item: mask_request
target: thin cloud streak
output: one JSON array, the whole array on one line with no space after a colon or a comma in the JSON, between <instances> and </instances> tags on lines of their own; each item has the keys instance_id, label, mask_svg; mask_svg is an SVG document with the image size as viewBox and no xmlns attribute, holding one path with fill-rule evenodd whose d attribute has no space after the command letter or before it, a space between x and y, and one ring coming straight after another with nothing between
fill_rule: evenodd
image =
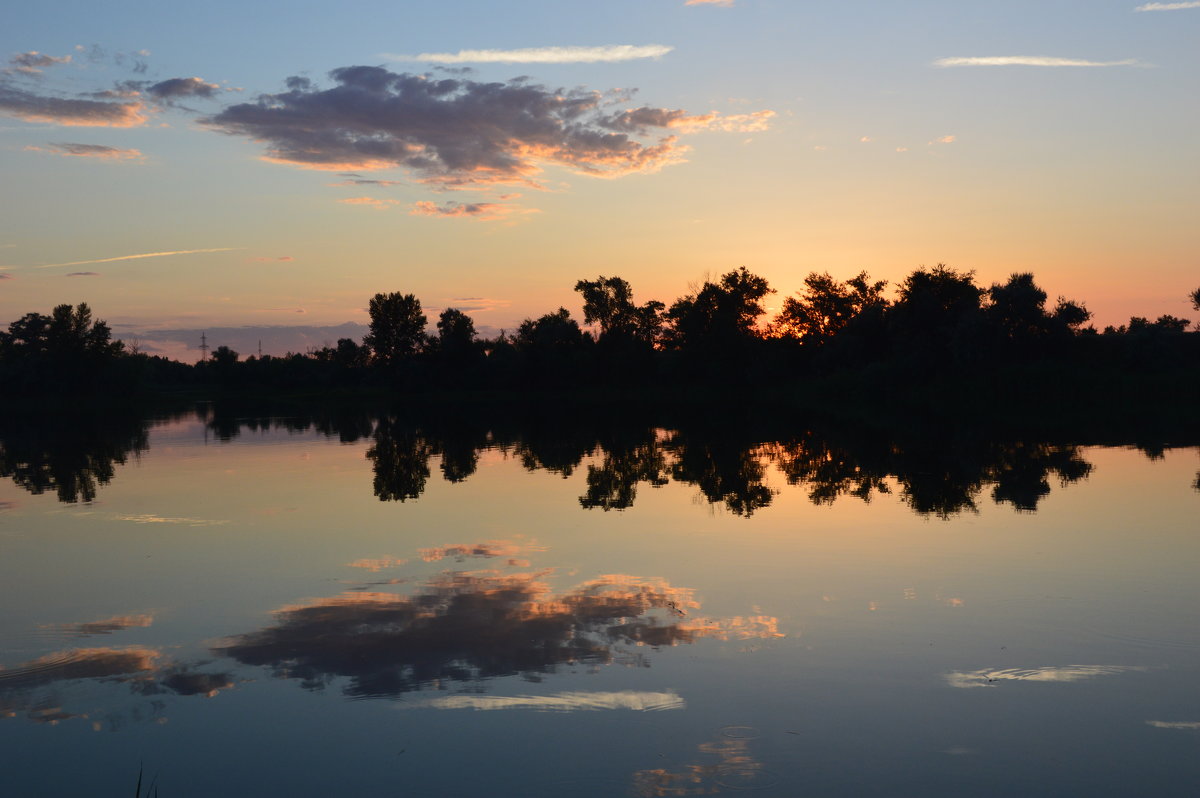
<instances>
[{"instance_id":1,"label":"thin cloud streak","mask_svg":"<svg viewBox=\"0 0 1200 798\"><path fill-rule=\"evenodd\" d=\"M652 58L660 58L674 50L672 46L652 44L648 45L616 45L585 47L573 46L557 46L503 50L462 50L456 53L421 53L416 55L382 54L388 60L399 62L426 62L450 64L471 63L532 63L555 64L578 63L607 63Z\"/></svg>"},{"instance_id":2,"label":"thin cloud streak","mask_svg":"<svg viewBox=\"0 0 1200 798\"><path fill-rule=\"evenodd\" d=\"M103 145L63 142L61 143L49 143L46 147L30 146L24 147L26 151L40 152L69 157L83 157L103 160L118 161L141 160L145 157L139 150L131 148L121 148Z\"/></svg>"},{"instance_id":3,"label":"thin cloud streak","mask_svg":"<svg viewBox=\"0 0 1200 798\"><path fill-rule=\"evenodd\" d=\"M179 255L196 254L234 251L243 248L211 248L205 249L170 251L137 254L98 259L94 259L60 263L39 265L34 268L50 268L112 262Z\"/></svg>"},{"instance_id":4,"label":"thin cloud streak","mask_svg":"<svg viewBox=\"0 0 1200 798\"><path fill-rule=\"evenodd\" d=\"M939 67L977 66L1027 66L1050 67L1097 67L1134 66L1140 63L1137 59L1130 59L1105 62L1045 56L994 56L992 57L949 57L936 60L932 64Z\"/></svg>"},{"instance_id":5,"label":"thin cloud streak","mask_svg":"<svg viewBox=\"0 0 1200 798\"><path fill-rule=\"evenodd\" d=\"M1164 11L1192 9L1200 8L1200 0L1193 2L1186 2L1164 3L1154 2L1145 4L1136 8L1135 12Z\"/></svg>"},{"instance_id":6,"label":"thin cloud streak","mask_svg":"<svg viewBox=\"0 0 1200 798\"><path fill-rule=\"evenodd\" d=\"M609 710L658 711L686 709L686 701L675 692L642 692L638 691L604 692L575 691L541 696L531 695L507 696L456 695L405 705L401 708L431 708L445 710L467 709L479 711L514 710L529 710L546 712L597 711Z\"/></svg>"}]
</instances>

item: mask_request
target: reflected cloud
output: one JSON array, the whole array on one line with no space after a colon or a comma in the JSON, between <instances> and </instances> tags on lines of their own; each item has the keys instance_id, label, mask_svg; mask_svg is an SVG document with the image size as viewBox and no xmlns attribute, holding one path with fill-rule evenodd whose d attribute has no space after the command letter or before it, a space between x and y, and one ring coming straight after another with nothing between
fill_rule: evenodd
<instances>
[{"instance_id":1,"label":"reflected cloud","mask_svg":"<svg viewBox=\"0 0 1200 798\"><path fill-rule=\"evenodd\" d=\"M152 625L154 616L150 614L117 616L97 621L73 624L47 625L40 628L54 630L70 636L79 637L89 636L106 635L132 628L146 628Z\"/></svg>"},{"instance_id":2,"label":"reflected cloud","mask_svg":"<svg viewBox=\"0 0 1200 798\"><path fill-rule=\"evenodd\" d=\"M623 691L619 692L567 692L544 696L527 695L506 697L502 696L461 695L433 699L423 702L402 705L406 708L429 708L447 710L467 709L482 711L509 710L530 710L546 712L596 711L605 710L664 711L686 708L686 701L674 692L647 692Z\"/></svg>"},{"instance_id":3,"label":"reflected cloud","mask_svg":"<svg viewBox=\"0 0 1200 798\"><path fill-rule=\"evenodd\" d=\"M699 606L691 590L675 587L663 580L621 575L604 575L557 596L543 580L549 572L508 574L486 571L441 573L410 595L381 592L345 594L277 610L273 626L232 638L213 652L245 664L268 667L277 678L297 679L308 689L324 688L339 676L349 679L345 694L363 697L397 696L450 682L470 682L518 674L534 681L566 664L604 665L616 662L645 667L648 660L634 650L690 644L704 638L778 637L775 618L683 619Z\"/></svg>"},{"instance_id":4,"label":"reflected cloud","mask_svg":"<svg viewBox=\"0 0 1200 798\"><path fill-rule=\"evenodd\" d=\"M504 540L494 540L471 544L452 544L436 547L419 549L418 553L424 562L434 562L446 559L453 559L461 563L469 558L483 558L514 557L526 553L547 551L546 547L532 543Z\"/></svg>"},{"instance_id":5,"label":"reflected cloud","mask_svg":"<svg viewBox=\"0 0 1200 798\"><path fill-rule=\"evenodd\" d=\"M348 564L348 567L364 569L373 572L378 572L387 569L398 567L408 562L407 558L383 557L381 558L362 558Z\"/></svg>"},{"instance_id":6,"label":"reflected cloud","mask_svg":"<svg viewBox=\"0 0 1200 798\"><path fill-rule=\"evenodd\" d=\"M1146 721L1147 725L1157 728L1183 730L1200 730L1200 722L1178 722L1156 721Z\"/></svg>"},{"instance_id":7,"label":"reflected cloud","mask_svg":"<svg viewBox=\"0 0 1200 798\"><path fill-rule=\"evenodd\" d=\"M103 679L124 680L153 671L162 655L157 649L138 647L118 648L104 647L100 648L81 648L51 653L12 668L0 668L0 690L7 691L46 686L58 682L85 679Z\"/></svg>"},{"instance_id":8,"label":"reflected cloud","mask_svg":"<svg viewBox=\"0 0 1200 798\"><path fill-rule=\"evenodd\" d=\"M177 525L193 527L202 527L226 525L231 523L227 520L217 520L182 517L170 517L153 514L136 514L132 515L113 515L114 520L131 522L138 524L156 524Z\"/></svg>"},{"instance_id":9,"label":"reflected cloud","mask_svg":"<svg viewBox=\"0 0 1200 798\"><path fill-rule=\"evenodd\" d=\"M1142 666L1068 665L1068 666L1025 669L981 670L969 672L952 672L944 676L951 687L962 688L988 687L1003 681L1053 682L1060 683L1079 681L1102 676L1118 675L1124 673L1149 670Z\"/></svg>"},{"instance_id":10,"label":"reflected cloud","mask_svg":"<svg viewBox=\"0 0 1200 798\"><path fill-rule=\"evenodd\" d=\"M704 743L697 747L705 759L675 771L659 768L643 770L633 774L631 794L640 798L664 798L678 796L714 795L728 792L765 789L775 785L778 780L750 751L753 738L740 736L724 736L716 741Z\"/></svg>"}]
</instances>

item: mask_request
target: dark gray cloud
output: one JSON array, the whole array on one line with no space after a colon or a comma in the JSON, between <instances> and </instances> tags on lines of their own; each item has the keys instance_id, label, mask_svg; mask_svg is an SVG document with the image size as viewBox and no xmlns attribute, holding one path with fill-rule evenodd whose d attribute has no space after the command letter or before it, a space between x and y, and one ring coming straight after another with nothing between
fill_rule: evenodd
<instances>
[{"instance_id":1,"label":"dark gray cloud","mask_svg":"<svg viewBox=\"0 0 1200 798\"><path fill-rule=\"evenodd\" d=\"M160 101L168 101L187 97L210 98L215 97L220 90L220 86L216 84L207 82L198 77L188 78L171 78L145 87L145 93Z\"/></svg>"},{"instance_id":2,"label":"dark gray cloud","mask_svg":"<svg viewBox=\"0 0 1200 798\"><path fill-rule=\"evenodd\" d=\"M393 72L379 66L353 66L331 71L334 87L320 90L305 78L289 78L287 92L259 96L255 102L235 104L200 122L224 133L247 137L267 143L267 159L305 167L338 171L404 167L422 181L451 187L495 183L530 183L546 164L561 165L577 172L609 177L656 170L681 158L684 149L672 135L646 141L634 137L652 132L650 108L639 116L640 127L618 130L618 116L599 110L609 97L599 92L552 89L520 79L498 84ZM683 112L660 111L666 117Z\"/></svg>"},{"instance_id":3,"label":"dark gray cloud","mask_svg":"<svg viewBox=\"0 0 1200 798\"><path fill-rule=\"evenodd\" d=\"M132 127L144 124L143 104L135 100L120 102L105 102L92 99L66 98L39 95L13 86L0 83L0 113L29 121L71 126Z\"/></svg>"},{"instance_id":4,"label":"dark gray cloud","mask_svg":"<svg viewBox=\"0 0 1200 798\"><path fill-rule=\"evenodd\" d=\"M91 271L83 271L79 272L75 272L69 273L65 277L74 277L97 276L101 276L101 274L97 272Z\"/></svg>"},{"instance_id":5,"label":"dark gray cloud","mask_svg":"<svg viewBox=\"0 0 1200 798\"><path fill-rule=\"evenodd\" d=\"M43 68L71 62L73 56L67 55L58 57L52 56L35 51L31 51L24 53L16 54L10 58L9 62L17 71L27 74L39 74Z\"/></svg>"}]
</instances>

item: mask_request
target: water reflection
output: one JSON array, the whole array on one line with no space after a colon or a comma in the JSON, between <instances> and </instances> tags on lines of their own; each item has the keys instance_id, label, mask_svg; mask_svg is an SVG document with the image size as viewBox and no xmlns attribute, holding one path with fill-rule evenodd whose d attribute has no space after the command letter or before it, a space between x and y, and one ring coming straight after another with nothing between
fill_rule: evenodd
<instances>
[{"instance_id":1,"label":"water reflection","mask_svg":"<svg viewBox=\"0 0 1200 798\"><path fill-rule=\"evenodd\" d=\"M150 421L138 415L118 413L104 415L70 414L35 420L0 412L0 478L11 478L15 484L33 494L53 492L61 502L93 501L100 487L111 482L118 466L148 449Z\"/></svg>"},{"instance_id":2,"label":"water reflection","mask_svg":"<svg viewBox=\"0 0 1200 798\"><path fill-rule=\"evenodd\" d=\"M565 665L648 665L642 647L659 648L693 643L702 638L778 637L777 620L769 617L710 619L690 616L699 607L691 590L670 585L666 580L607 574L555 596L545 580L549 572L514 573L450 571L435 576L409 595L381 592L344 594L279 609L271 626L230 639L213 651L244 664L269 668L275 677L298 680L308 689L321 689L340 676L350 680L343 692L355 697L387 697L457 682L474 684L486 679L519 675L533 682Z\"/></svg>"},{"instance_id":3,"label":"water reflection","mask_svg":"<svg viewBox=\"0 0 1200 798\"><path fill-rule=\"evenodd\" d=\"M728 791L761 790L775 785L779 780L751 753L751 743L756 736L750 727L728 727L716 740L700 744L699 749L702 759L679 770L660 768L643 770L634 774L631 794L640 798L657 798L721 794Z\"/></svg>"},{"instance_id":4,"label":"water reflection","mask_svg":"<svg viewBox=\"0 0 1200 798\"><path fill-rule=\"evenodd\" d=\"M946 518L978 510L984 498L1026 512L1034 512L1053 489L1085 480L1094 469L1081 452L1086 441L1133 443L1151 459L1163 456L1166 438L1137 428L1102 433L1087 427L1066 442L1004 436L984 428L900 428L888 430L767 415L751 421L703 411L584 411L496 408L432 409L380 412L361 406L248 409L230 405L200 404L192 414L218 442L277 430L322 435L348 443L366 441L365 456L371 465L374 494L382 501L408 502L423 495L436 469L451 484L471 479L485 451L500 451L531 471L545 471L569 478L585 468L579 506L588 510L619 511L633 507L642 489L656 489L673 482L694 487L704 501L745 518L771 506L782 484L805 491L814 504L825 505L848 499L868 502L879 496L896 496L918 514ZM149 430L154 422L135 414L41 418L0 418L0 474L32 493L54 491L63 502L91 501L127 459L149 449ZM1171 445L1195 445L1196 439L1175 437Z\"/></svg>"}]
</instances>

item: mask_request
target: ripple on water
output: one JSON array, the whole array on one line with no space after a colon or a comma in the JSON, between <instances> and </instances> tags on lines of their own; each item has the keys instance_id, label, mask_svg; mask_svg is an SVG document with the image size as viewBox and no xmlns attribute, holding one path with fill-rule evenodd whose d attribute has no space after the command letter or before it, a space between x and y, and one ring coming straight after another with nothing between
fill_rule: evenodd
<instances>
[{"instance_id":1,"label":"ripple on water","mask_svg":"<svg viewBox=\"0 0 1200 798\"><path fill-rule=\"evenodd\" d=\"M737 765L726 768L722 767L717 771L716 785L732 791L750 791L767 789L777 786L781 780L779 776L773 772L753 765Z\"/></svg>"},{"instance_id":2,"label":"ripple on water","mask_svg":"<svg viewBox=\"0 0 1200 798\"><path fill-rule=\"evenodd\" d=\"M719 732L722 737L729 739L746 740L758 739L761 735L757 728L751 726L739 725L729 725L721 728Z\"/></svg>"}]
</instances>

